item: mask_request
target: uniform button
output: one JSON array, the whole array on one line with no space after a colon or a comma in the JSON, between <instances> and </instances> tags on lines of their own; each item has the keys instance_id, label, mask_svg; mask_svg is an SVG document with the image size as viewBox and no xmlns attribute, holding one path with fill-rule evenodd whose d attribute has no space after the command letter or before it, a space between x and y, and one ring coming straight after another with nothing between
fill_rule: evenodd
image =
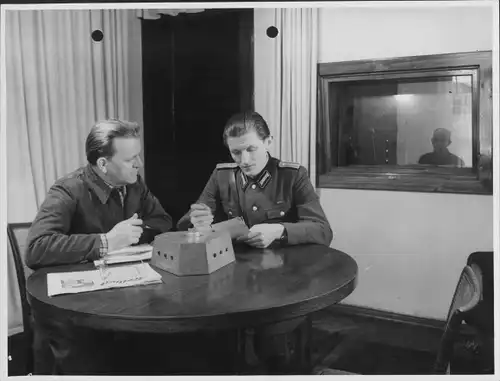
<instances>
[{"instance_id":1,"label":"uniform button","mask_svg":"<svg viewBox=\"0 0 500 381\"><path fill-rule=\"evenodd\" d=\"M251 187L252 189L256 189L256 185L254 183Z\"/></svg>"},{"instance_id":2,"label":"uniform button","mask_svg":"<svg viewBox=\"0 0 500 381\"><path fill-rule=\"evenodd\" d=\"M284 214L284 211L281 211L280 214L280 216L284 216L285 212Z\"/></svg>"},{"instance_id":3,"label":"uniform button","mask_svg":"<svg viewBox=\"0 0 500 381\"><path fill-rule=\"evenodd\" d=\"M253 211L257 211L258 210L257 206L253 206L252 209Z\"/></svg>"}]
</instances>

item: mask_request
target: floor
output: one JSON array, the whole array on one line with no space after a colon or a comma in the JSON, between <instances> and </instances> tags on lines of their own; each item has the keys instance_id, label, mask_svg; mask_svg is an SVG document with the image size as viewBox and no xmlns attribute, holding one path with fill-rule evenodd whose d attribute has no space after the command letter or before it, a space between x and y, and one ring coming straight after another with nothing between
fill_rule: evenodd
<instances>
[{"instance_id":1,"label":"floor","mask_svg":"<svg viewBox=\"0 0 500 381\"><path fill-rule=\"evenodd\" d=\"M316 313L312 316L313 320L312 343L312 356L313 366L330 368L359 374L374 375L379 374L396 375L417 374L431 374L434 361L436 357L442 332L438 329L412 325L366 317L356 317L338 314L327 309ZM17 338L9 338L9 352L13 360L9 362L9 376L26 374L25 371L22 345ZM461 363L467 364L466 360Z\"/></svg>"},{"instance_id":2,"label":"floor","mask_svg":"<svg viewBox=\"0 0 500 381\"><path fill-rule=\"evenodd\" d=\"M389 321L335 315L327 309L315 314L313 320L313 365L346 371L353 373L370 375L383 374L430 374L439 346L440 334L439 330L415 326Z\"/></svg>"}]
</instances>

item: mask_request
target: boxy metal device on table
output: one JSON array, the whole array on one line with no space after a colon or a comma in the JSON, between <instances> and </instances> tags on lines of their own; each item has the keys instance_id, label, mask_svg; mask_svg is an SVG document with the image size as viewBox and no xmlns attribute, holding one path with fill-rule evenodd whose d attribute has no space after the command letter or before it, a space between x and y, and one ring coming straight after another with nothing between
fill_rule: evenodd
<instances>
[{"instance_id":1,"label":"boxy metal device on table","mask_svg":"<svg viewBox=\"0 0 500 381\"><path fill-rule=\"evenodd\" d=\"M153 243L153 250L150 264L158 268L179 276L196 275L209 274L235 261L235 256L231 238L231 234L227 231L218 231L198 232L192 231L190 232L168 232L156 236Z\"/></svg>"}]
</instances>

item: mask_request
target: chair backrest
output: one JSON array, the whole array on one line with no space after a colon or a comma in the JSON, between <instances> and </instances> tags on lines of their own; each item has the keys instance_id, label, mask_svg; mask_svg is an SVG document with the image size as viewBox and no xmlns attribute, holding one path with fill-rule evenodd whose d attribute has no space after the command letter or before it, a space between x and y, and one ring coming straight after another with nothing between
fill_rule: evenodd
<instances>
[{"instance_id":1,"label":"chair backrest","mask_svg":"<svg viewBox=\"0 0 500 381\"><path fill-rule=\"evenodd\" d=\"M462 271L452 299L447 317L444 334L443 334L437 358L434 367L435 373L446 373L453 354L453 346L455 339L466 313L474 308L479 302L481 298L481 287L480 282L472 268L467 265Z\"/></svg>"},{"instance_id":2,"label":"chair backrest","mask_svg":"<svg viewBox=\"0 0 500 381\"><path fill-rule=\"evenodd\" d=\"M470 255L467 260L467 265L471 266L476 274L480 278L481 288L481 293L483 298L489 302L493 303L494 286L493 271L494 267L494 263L493 258L494 256L492 251L488 252L475 252Z\"/></svg>"},{"instance_id":3,"label":"chair backrest","mask_svg":"<svg viewBox=\"0 0 500 381\"><path fill-rule=\"evenodd\" d=\"M473 270L479 280L481 287L481 299L478 307L465 316L466 323L480 330L482 334L486 335L492 338L494 333L494 278L493 274L494 266L494 254L491 250L490 252L476 252L471 254L468 258L467 263Z\"/></svg>"},{"instance_id":4,"label":"chair backrest","mask_svg":"<svg viewBox=\"0 0 500 381\"><path fill-rule=\"evenodd\" d=\"M29 330L31 326L30 321L30 308L26 294L26 280L32 272L32 270L26 266L25 255L27 238L31 223L16 223L7 225L7 232L9 243L11 246L13 255L20 294L22 308L24 331Z\"/></svg>"},{"instance_id":5,"label":"chair backrest","mask_svg":"<svg viewBox=\"0 0 500 381\"><path fill-rule=\"evenodd\" d=\"M447 322L451 319L453 314L457 312L464 313L470 310L479 303L481 296L481 286L480 282L471 266L467 265L463 269L451 303L447 318Z\"/></svg>"}]
</instances>

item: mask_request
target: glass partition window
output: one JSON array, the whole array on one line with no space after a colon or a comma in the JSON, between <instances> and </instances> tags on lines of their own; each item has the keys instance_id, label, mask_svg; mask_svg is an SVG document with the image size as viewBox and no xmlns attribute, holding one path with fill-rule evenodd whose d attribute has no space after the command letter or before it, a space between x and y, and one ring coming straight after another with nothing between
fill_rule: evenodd
<instances>
[{"instance_id":1,"label":"glass partition window","mask_svg":"<svg viewBox=\"0 0 500 381\"><path fill-rule=\"evenodd\" d=\"M412 57L390 60L319 64L319 92L317 157L318 187L379 189L463 193L491 193L478 180L482 177L479 171L485 167L480 163L490 161L492 150L491 79L491 54L481 52L467 54Z\"/></svg>"},{"instance_id":2,"label":"glass partition window","mask_svg":"<svg viewBox=\"0 0 500 381\"><path fill-rule=\"evenodd\" d=\"M331 161L333 166L367 165L410 165L415 164L473 168L472 121L472 75L458 75L428 79L417 79L412 81L390 80L379 83L375 81L363 81L351 83L338 90L344 96L338 97L339 117L338 125L339 141L338 157Z\"/></svg>"}]
</instances>

